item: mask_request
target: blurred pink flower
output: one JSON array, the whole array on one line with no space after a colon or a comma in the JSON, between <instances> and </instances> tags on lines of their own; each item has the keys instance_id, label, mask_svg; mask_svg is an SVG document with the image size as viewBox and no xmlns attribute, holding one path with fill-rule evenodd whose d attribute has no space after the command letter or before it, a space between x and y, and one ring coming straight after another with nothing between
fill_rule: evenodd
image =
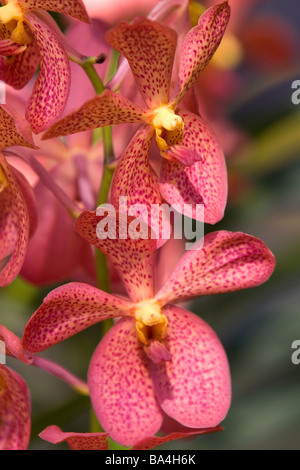
<instances>
[{"instance_id":1,"label":"blurred pink flower","mask_svg":"<svg viewBox=\"0 0 300 470\"><path fill-rule=\"evenodd\" d=\"M43 131L60 116L67 102L70 86L70 69L67 54L56 24L48 13L42 10L50 10L68 15L83 21L90 22L87 13L81 0L65 0L58 2L51 0L2 0L3 6L0 10L0 79L16 89L21 89L28 83L35 74L40 63L40 68L26 111L26 117L35 133Z\"/></svg>"},{"instance_id":2,"label":"blurred pink flower","mask_svg":"<svg viewBox=\"0 0 300 470\"><path fill-rule=\"evenodd\" d=\"M104 253L117 270L125 285L130 299L123 298L108 294L86 284L72 283L57 288L46 297L43 304L28 322L24 332L23 345L26 350L32 353L44 350L105 319L123 317L109 331L99 344L92 358L89 369L88 382L92 402L101 426L120 444L130 446L144 439L149 439L163 427L165 414L184 426L184 433L217 426L225 417L230 406L231 394L230 374L225 352L219 340L208 324L192 313L171 303L199 296L233 291L256 286L267 280L273 271L275 263L273 255L265 245L258 239L243 233L217 232L207 236L192 250L185 253L170 276L156 294L154 290L153 264L156 251L156 241L152 239L99 239L96 234L99 223L113 223L115 213L104 217L97 217L94 212L84 211L77 220L76 229L81 236ZM117 230L129 228L121 216L116 223Z\"/></svg>"}]
</instances>

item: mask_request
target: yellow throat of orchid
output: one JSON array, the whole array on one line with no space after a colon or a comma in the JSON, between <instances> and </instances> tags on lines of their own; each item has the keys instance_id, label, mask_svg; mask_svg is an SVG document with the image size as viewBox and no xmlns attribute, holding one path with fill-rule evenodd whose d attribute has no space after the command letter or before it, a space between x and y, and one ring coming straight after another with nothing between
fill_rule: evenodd
<instances>
[{"instance_id":1,"label":"yellow throat of orchid","mask_svg":"<svg viewBox=\"0 0 300 470\"><path fill-rule=\"evenodd\" d=\"M9 186L9 182L6 176L5 172L0 163L0 194Z\"/></svg>"},{"instance_id":2,"label":"yellow throat of orchid","mask_svg":"<svg viewBox=\"0 0 300 470\"><path fill-rule=\"evenodd\" d=\"M32 37L29 32L25 31L24 20L24 14L16 0L8 0L8 3L4 6L0 8L0 23L5 24L10 34L10 39L15 43L21 45L26 45L32 42Z\"/></svg>"},{"instance_id":3,"label":"yellow throat of orchid","mask_svg":"<svg viewBox=\"0 0 300 470\"><path fill-rule=\"evenodd\" d=\"M152 123L154 128L156 132L156 142L163 156L163 152L167 150L170 144L178 143L181 139L183 134L184 124L182 118L178 115L176 115L173 109L169 105L158 107L154 112Z\"/></svg>"},{"instance_id":4,"label":"yellow throat of orchid","mask_svg":"<svg viewBox=\"0 0 300 470\"><path fill-rule=\"evenodd\" d=\"M165 316L161 313L161 307L156 301L152 300L147 300L141 302L136 306L134 310L136 321L136 328L138 339L145 345L149 345L151 340L155 340L159 341L163 340L166 336L167 330L167 320Z\"/></svg>"}]
</instances>

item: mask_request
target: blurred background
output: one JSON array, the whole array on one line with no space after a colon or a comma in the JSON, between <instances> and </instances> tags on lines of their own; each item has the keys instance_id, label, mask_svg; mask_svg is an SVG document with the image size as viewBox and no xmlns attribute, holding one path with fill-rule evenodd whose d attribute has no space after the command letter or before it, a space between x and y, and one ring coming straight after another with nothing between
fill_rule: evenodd
<instances>
[{"instance_id":1,"label":"blurred background","mask_svg":"<svg viewBox=\"0 0 300 470\"><path fill-rule=\"evenodd\" d=\"M225 150L229 174L229 199L224 219L218 225L205 227L206 232L218 230L242 231L261 238L275 254L277 266L272 278L265 285L245 291L202 298L189 305L190 310L198 314L214 328L226 349L231 367L233 390L232 406L224 423L224 432L183 441L173 442L160 447L166 449L300 449L300 366L292 363L292 343L300 337L300 106L292 103L292 83L300 78L300 0L231 0L232 19L222 46L197 83L196 97L201 112L209 120ZM89 399L78 396L63 383L41 371L8 359L8 364L23 376L31 390L33 417L31 449L63 449L68 447L51 445L36 437L47 425L56 424L66 431L88 432L90 419ZM39 290L18 278L13 284L0 292L1 322L21 337L27 321L54 285ZM101 334L101 326L96 325L46 352L41 355L57 361L85 380L89 361ZM126 12L119 8L128 2L84 0L92 15L112 24L121 19L129 19L137 14L147 14L157 2L149 1L129 2ZM190 7L192 25L202 7L217 3L208 1L200 5L193 2Z\"/></svg>"}]
</instances>

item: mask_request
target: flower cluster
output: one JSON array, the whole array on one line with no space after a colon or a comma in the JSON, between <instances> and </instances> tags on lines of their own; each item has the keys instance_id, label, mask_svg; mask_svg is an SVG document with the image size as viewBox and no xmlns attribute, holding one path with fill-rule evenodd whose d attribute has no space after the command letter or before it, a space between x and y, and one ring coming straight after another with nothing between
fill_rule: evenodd
<instances>
[{"instance_id":1,"label":"flower cluster","mask_svg":"<svg viewBox=\"0 0 300 470\"><path fill-rule=\"evenodd\" d=\"M224 153L211 127L190 104L189 94L220 44L230 18L228 1L210 7L201 15L196 26L189 30L187 19L188 2L160 1L152 15L121 23L109 30L102 23L90 22L81 0L5 0L0 10L0 79L9 85L8 104L0 107L0 286L6 287L20 275L36 286L60 285L49 293L25 327L22 341L0 324L0 340L5 343L8 355L41 368L64 380L80 393L88 394L103 432L65 433L53 423L40 434L41 438L53 443L66 441L72 449L108 449L108 439L133 449L149 449L171 440L219 431L231 404L231 382L229 365L223 346L212 328L197 315L188 310L187 302L196 297L231 292L260 285L271 276L275 265L274 256L262 241L248 234L223 230L209 233L195 243L163 277L158 266L158 255L175 241L167 240L161 227L176 228L164 209L173 206L180 215L189 207L191 220L214 225L223 218L227 200L227 174ZM28 449L30 432L30 402L28 388L23 379L4 364L0 364L0 447L4 449ZM36 355L99 322L106 322L109 328L90 359L87 385L59 366ZM70 32L63 34L47 10L62 13L88 25L71 23ZM79 97L82 77L77 70L86 72L97 94L81 104ZM84 30L88 46L99 48L99 54L84 56L71 45ZM149 214L154 206L159 216L155 224ZM113 70L116 51L120 54L119 69ZM69 94L79 109L70 111ZM102 64L104 51L111 57L107 64ZM115 158L113 147L120 152ZM174 10L179 14L174 23ZM26 87L24 93L15 92ZM32 171L35 175L32 189Z\"/></svg>"}]
</instances>

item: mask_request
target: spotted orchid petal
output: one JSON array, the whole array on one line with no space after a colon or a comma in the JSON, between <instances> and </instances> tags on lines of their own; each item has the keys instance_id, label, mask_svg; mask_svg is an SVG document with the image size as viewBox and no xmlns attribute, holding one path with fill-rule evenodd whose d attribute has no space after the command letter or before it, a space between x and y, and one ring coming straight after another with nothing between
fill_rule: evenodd
<instances>
[{"instance_id":1,"label":"spotted orchid petal","mask_svg":"<svg viewBox=\"0 0 300 470\"><path fill-rule=\"evenodd\" d=\"M32 139L31 131L23 118L14 111L5 106L1 105L0 108L0 151L7 147L14 146L23 146L33 148L35 148Z\"/></svg>"},{"instance_id":2,"label":"spotted orchid petal","mask_svg":"<svg viewBox=\"0 0 300 470\"><path fill-rule=\"evenodd\" d=\"M4 24L0 24L0 80L18 90L24 87L32 78L36 73L40 59L39 48L37 43L33 39L33 42L24 46L14 43L11 39L11 33Z\"/></svg>"},{"instance_id":3,"label":"spotted orchid petal","mask_svg":"<svg viewBox=\"0 0 300 470\"><path fill-rule=\"evenodd\" d=\"M199 296L229 292L257 286L265 282L271 275L275 267L275 261L274 256L267 246L259 239L244 233L238 232L218 231L210 234L198 241L193 250L187 251L180 261L172 274L157 294L156 298L160 303L165 304L177 300Z\"/></svg>"},{"instance_id":4,"label":"spotted orchid petal","mask_svg":"<svg viewBox=\"0 0 300 470\"><path fill-rule=\"evenodd\" d=\"M160 191L162 196L168 203L172 205L176 204L183 208L185 203L191 205L194 219L200 219L196 209L198 205L204 205L204 222L214 224L222 219L226 205L227 199L227 175L226 164L223 152L213 132L210 127L202 118L187 111L180 110L179 115L184 119L184 132L183 139L177 147L177 152L184 154L187 148L199 155L201 159L192 164L190 167L186 167L179 163L163 159L160 175ZM203 212L199 211L201 222Z\"/></svg>"},{"instance_id":5,"label":"spotted orchid petal","mask_svg":"<svg viewBox=\"0 0 300 470\"><path fill-rule=\"evenodd\" d=\"M67 442L71 450L108 450L108 444L107 439L110 434L104 433L83 433L63 432L58 426L52 425L42 431L39 435L40 438L44 440L54 444L58 444L63 442Z\"/></svg>"},{"instance_id":6,"label":"spotted orchid petal","mask_svg":"<svg viewBox=\"0 0 300 470\"><path fill-rule=\"evenodd\" d=\"M4 40L0 40L0 55L4 56L8 56L17 55L25 51L26 50L26 46L21 46L8 39Z\"/></svg>"},{"instance_id":7,"label":"spotted orchid petal","mask_svg":"<svg viewBox=\"0 0 300 470\"><path fill-rule=\"evenodd\" d=\"M9 85L18 90L23 88L32 78L35 74L37 70L40 59L39 50L38 46L35 42L27 46L26 50L21 54L10 57L0 56L0 79Z\"/></svg>"},{"instance_id":8,"label":"spotted orchid petal","mask_svg":"<svg viewBox=\"0 0 300 470\"><path fill-rule=\"evenodd\" d=\"M32 359L29 355L24 352L22 341L14 333L9 330L3 325L0 324L0 340L5 343L5 351L7 355L17 358L23 362L28 364L32 363Z\"/></svg>"},{"instance_id":9,"label":"spotted orchid petal","mask_svg":"<svg viewBox=\"0 0 300 470\"><path fill-rule=\"evenodd\" d=\"M64 48L50 28L35 15L29 12L26 16L26 20L35 38L40 50L40 70L37 78L34 84L34 88L26 109L26 117L32 128L36 134L43 131L59 117L65 108L69 94L71 78L69 62Z\"/></svg>"},{"instance_id":10,"label":"spotted orchid petal","mask_svg":"<svg viewBox=\"0 0 300 470\"><path fill-rule=\"evenodd\" d=\"M215 426L217 427L211 428L193 430L186 428L186 430L184 431L173 432L167 435L163 436L150 436L138 441L130 450L150 450L168 442L181 439L189 438L221 431L224 429L219 426Z\"/></svg>"},{"instance_id":11,"label":"spotted orchid petal","mask_svg":"<svg viewBox=\"0 0 300 470\"><path fill-rule=\"evenodd\" d=\"M190 30L184 39L181 51L178 82L174 92L175 99L174 101L177 105L183 96L199 77L200 74L209 62L215 52L221 41L227 26L230 16L230 7L227 0L225 2L207 9L199 19L198 25Z\"/></svg>"},{"instance_id":12,"label":"spotted orchid petal","mask_svg":"<svg viewBox=\"0 0 300 470\"><path fill-rule=\"evenodd\" d=\"M20 376L0 363L0 450L27 450L30 438L31 424L30 413L31 415L31 406L29 392L25 383Z\"/></svg>"},{"instance_id":13,"label":"spotted orchid petal","mask_svg":"<svg viewBox=\"0 0 300 470\"><path fill-rule=\"evenodd\" d=\"M25 193L23 194L18 181L22 181L24 182L21 174L18 180L16 176L16 171L10 168L2 154L0 154L0 236L1 240L0 251L0 260L3 264L0 270L0 286L3 287L9 285L14 280L21 270L24 261L30 233L30 220L34 220L34 216L31 218L29 214L29 209L24 198ZM30 190L28 189L28 195Z\"/></svg>"},{"instance_id":14,"label":"spotted orchid petal","mask_svg":"<svg viewBox=\"0 0 300 470\"><path fill-rule=\"evenodd\" d=\"M119 161L113 177L111 188L111 202L120 213L128 211L128 215L137 216L152 228L157 235L157 246L160 247L164 242L161 235L163 227L170 223L161 211L156 217L154 211L154 207L161 208L162 200L159 189L157 178L154 174L149 164L148 157L149 150L154 131L148 126L142 126L137 132L123 153Z\"/></svg>"},{"instance_id":15,"label":"spotted orchid petal","mask_svg":"<svg viewBox=\"0 0 300 470\"><path fill-rule=\"evenodd\" d=\"M159 364L152 368L151 373L156 397L165 413L183 425L190 428L208 428L217 426L226 417L231 401L231 384L229 367L226 355L221 343L212 329L202 319L188 311L173 306L169 306L162 309L168 320L168 327L166 343L172 357L172 361Z\"/></svg>"},{"instance_id":16,"label":"spotted orchid petal","mask_svg":"<svg viewBox=\"0 0 300 470\"><path fill-rule=\"evenodd\" d=\"M89 23L90 21L85 7L82 0L62 0L58 2L55 0L18 0L18 4L22 12L26 13L31 11L42 10L46 10L55 12L67 15L79 20Z\"/></svg>"},{"instance_id":17,"label":"spotted orchid petal","mask_svg":"<svg viewBox=\"0 0 300 470\"><path fill-rule=\"evenodd\" d=\"M142 18L137 18L132 24L122 23L107 33L106 38L109 44L123 55L128 61L142 95L145 101L150 108L155 108L168 103L172 71L177 42L177 33L165 25Z\"/></svg>"},{"instance_id":18,"label":"spotted orchid petal","mask_svg":"<svg viewBox=\"0 0 300 470\"><path fill-rule=\"evenodd\" d=\"M109 433L111 438L124 446L130 446L139 440L156 433L161 427L163 415L158 405L152 390L152 384L148 367L148 360L144 352L143 346L137 339L134 319L125 318L119 321L109 331L101 341L93 355L88 372L88 382L92 404L97 417L103 429Z\"/></svg>"},{"instance_id":19,"label":"spotted orchid petal","mask_svg":"<svg viewBox=\"0 0 300 470\"><path fill-rule=\"evenodd\" d=\"M106 89L102 94L85 103L79 110L74 112L52 125L43 136L43 140L75 133L106 126L125 123L148 123L150 118L146 110L136 105L121 95Z\"/></svg>"},{"instance_id":20,"label":"spotted orchid petal","mask_svg":"<svg viewBox=\"0 0 300 470\"><path fill-rule=\"evenodd\" d=\"M154 294L153 285L153 264L156 247L156 242L155 237L151 236L149 227L140 220L136 225L137 219L127 216L127 213L123 214L119 214L110 208L101 207L101 215L97 216L96 212L83 211L80 215L75 224L76 231L86 240L105 254L118 272L123 281L129 295L134 302L138 302L142 300L152 298ZM144 238L139 238L139 233L134 230L140 228Z\"/></svg>"},{"instance_id":21,"label":"spotted orchid petal","mask_svg":"<svg viewBox=\"0 0 300 470\"><path fill-rule=\"evenodd\" d=\"M54 290L45 298L43 303L28 322L24 331L23 340L24 349L31 353L40 352L64 340L105 319L117 317L124 315L131 315L128 312L133 306L127 301L103 292L98 289L83 283L69 283Z\"/></svg>"}]
</instances>

